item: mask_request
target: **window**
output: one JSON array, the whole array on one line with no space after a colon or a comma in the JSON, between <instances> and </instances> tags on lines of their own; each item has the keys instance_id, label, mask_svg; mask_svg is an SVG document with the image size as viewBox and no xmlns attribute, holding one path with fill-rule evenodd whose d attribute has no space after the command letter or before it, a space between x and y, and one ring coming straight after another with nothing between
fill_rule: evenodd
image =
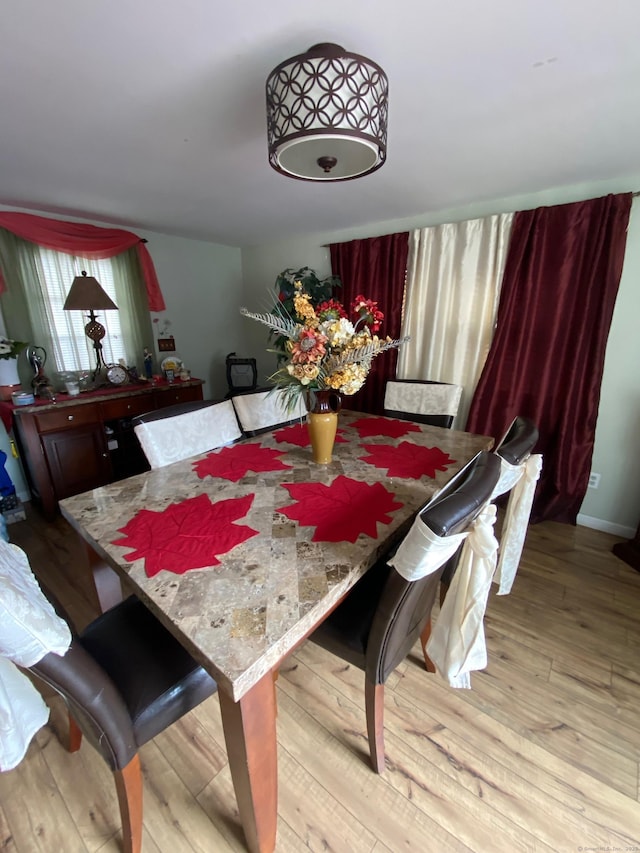
<instances>
[{"instance_id":1,"label":"window","mask_svg":"<svg viewBox=\"0 0 640 853\"><path fill-rule=\"evenodd\" d=\"M38 246L39 275L42 294L43 308L49 321L53 351L51 355L60 371L93 370L96 365L96 355L93 343L85 334L85 326L88 321L88 312L63 310L65 299L75 276L80 275L82 270L95 277L114 303L118 305L112 259L91 260L61 253ZM127 360L120 319L120 310L96 312L98 320L107 330L102 342L103 358L106 363L114 363L122 359Z\"/></svg>"},{"instance_id":2,"label":"window","mask_svg":"<svg viewBox=\"0 0 640 853\"><path fill-rule=\"evenodd\" d=\"M96 278L118 309L95 312L107 332L101 342L103 361L108 364L124 359L127 367L136 366L142 375L145 347L153 347L153 333L146 287L136 246L107 259L89 259L48 249L17 237L5 229L0 228L0 268L8 285L0 297L0 305L8 337L43 348L47 355L45 371L50 378L55 378L55 372L94 371L96 364L96 355L93 343L85 334L88 311L63 311L64 302L75 277L85 271ZM22 361L23 382L27 380L28 365Z\"/></svg>"}]
</instances>

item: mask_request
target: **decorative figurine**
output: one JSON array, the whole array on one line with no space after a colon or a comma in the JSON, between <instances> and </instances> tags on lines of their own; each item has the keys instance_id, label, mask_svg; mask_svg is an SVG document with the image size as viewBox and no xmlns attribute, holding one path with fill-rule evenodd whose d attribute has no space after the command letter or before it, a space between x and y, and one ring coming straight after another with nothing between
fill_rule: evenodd
<instances>
[{"instance_id":1,"label":"decorative figurine","mask_svg":"<svg viewBox=\"0 0 640 853\"><path fill-rule=\"evenodd\" d=\"M146 378L150 380L152 379L152 363L153 359L152 355L146 346L144 349L144 369Z\"/></svg>"},{"instance_id":2,"label":"decorative figurine","mask_svg":"<svg viewBox=\"0 0 640 853\"><path fill-rule=\"evenodd\" d=\"M35 398L36 397L55 401L55 391L51 382L44 372L44 368L47 358L46 352L43 347L31 346L27 350L27 358L34 371L34 376L31 382Z\"/></svg>"}]
</instances>

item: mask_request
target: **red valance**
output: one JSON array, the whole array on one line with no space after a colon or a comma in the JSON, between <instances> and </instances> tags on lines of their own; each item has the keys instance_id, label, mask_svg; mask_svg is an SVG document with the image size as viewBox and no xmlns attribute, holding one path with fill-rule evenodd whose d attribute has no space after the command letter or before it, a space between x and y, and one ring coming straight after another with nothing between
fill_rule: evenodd
<instances>
[{"instance_id":1,"label":"red valance","mask_svg":"<svg viewBox=\"0 0 640 853\"><path fill-rule=\"evenodd\" d=\"M113 257L136 246L148 297L149 309L156 312L165 311L165 304L151 257L143 240L131 232L119 229L98 227L93 225L52 219L25 213L0 212L0 227L23 239L53 250L92 259L100 259ZM5 290L5 284L0 271L0 293Z\"/></svg>"}]
</instances>

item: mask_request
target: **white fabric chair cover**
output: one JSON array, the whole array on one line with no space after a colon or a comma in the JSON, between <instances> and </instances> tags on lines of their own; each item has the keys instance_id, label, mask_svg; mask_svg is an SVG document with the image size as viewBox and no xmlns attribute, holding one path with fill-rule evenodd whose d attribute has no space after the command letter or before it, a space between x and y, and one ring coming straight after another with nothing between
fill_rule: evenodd
<instances>
[{"instance_id":1,"label":"white fabric chair cover","mask_svg":"<svg viewBox=\"0 0 640 853\"><path fill-rule=\"evenodd\" d=\"M147 459L153 470L231 443L242 437L231 401L227 400L222 402L170 417L137 424L134 429Z\"/></svg>"},{"instance_id":2,"label":"white fabric chair cover","mask_svg":"<svg viewBox=\"0 0 640 853\"><path fill-rule=\"evenodd\" d=\"M498 595L510 594L520 561L530 516L536 485L542 469L542 454L533 454L520 465L514 466L502 459L501 464L502 468L500 478L492 496L492 500L510 490L510 493L504 518L499 548L499 559L494 581L499 584Z\"/></svg>"},{"instance_id":3,"label":"white fabric chair cover","mask_svg":"<svg viewBox=\"0 0 640 853\"><path fill-rule=\"evenodd\" d=\"M389 562L406 580L415 580L433 572L455 553L458 547L462 544L460 561L435 626L427 643L427 652L437 671L454 688L470 688L470 671L486 668L487 658L483 622L490 585L495 570L498 544L493 531L496 517L496 507L488 502L465 533L442 537L437 536L417 517L411 529Z\"/></svg>"},{"instance_id":4,"label":"white fabric chair cover","mask_svg":"<svg viewBox=\"0 0 640 853\"><path fill-rule=\"evenodd\" d=\"M458 410L462 393L462 386L452 384L400 382L390 380L386 383L383 409L390 411L395 411L425 415L444 415L456 417Z\"/></svg>"},{"instance_id":5,"label":"white fabric chair cover","mask_svg":"<svg viewBox=\"0 0 640 853\"><path fill-rule=\"evenodd\" d=\"M68 626L57 614L42 592L31 570L26 554L16 546L0 539L0 771L10 770L21 761L34 734L47 722L49 710L31 681L15 666L31 667L51 651L60 655L65 654L71 642L71 634Z\"/></svg>"},{"instance_id":6,"label":"white fabric chair cover","mask_svg":"<svg viewBox=\"0 0 640 853\"><path fill-rule=\"evenodd\" d=\"M302 395L300 395L292 411L287 409L283 392L278 389L274 391L266 391L240 395L233 397L232 402L242 429L246 433L255 432L299 419L306 419L307 411Z\"/></svg>"}]
</instances>

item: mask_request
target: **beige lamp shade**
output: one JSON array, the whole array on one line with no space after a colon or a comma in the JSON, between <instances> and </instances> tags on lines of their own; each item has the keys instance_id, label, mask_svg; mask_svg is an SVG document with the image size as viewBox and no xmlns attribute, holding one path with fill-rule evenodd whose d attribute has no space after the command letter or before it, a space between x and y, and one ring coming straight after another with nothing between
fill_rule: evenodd
<instances>
[{"instance_id":1,"label":"beige lamp shade","mask_svg":"<svg viewBox=\"0 0 640 853\"><path fill-rule=\"evenodd\" d=\"M86 271L82 271L81 276L75 276L65 302L63 310L118 310L116 305L104 290L95 277L87 275Z\"/></svg>"}]
</instances>

